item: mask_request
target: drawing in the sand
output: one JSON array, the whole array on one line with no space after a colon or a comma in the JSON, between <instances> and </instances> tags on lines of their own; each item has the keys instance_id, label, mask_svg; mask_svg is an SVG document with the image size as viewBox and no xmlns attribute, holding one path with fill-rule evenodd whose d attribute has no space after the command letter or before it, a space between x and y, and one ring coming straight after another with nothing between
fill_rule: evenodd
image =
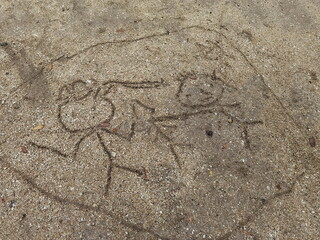
<instances>
[{"instance_id":1,"label":"drawing in the sand","mask_svg":"<svg viewBox=\"0 0 320 240\"><path fill-rule=\"evenodd\" d=\"M60 88L58 100L59 104L58 109L58 119L60 124L63 129L71 134L76 134L80 136L74 144L73 152L70 154L60 152L49 146L44 146L31 142L32 145L41 149L46 148L65 157L69 157L76 159L82 143L89 137L95 136L99 143L105 155L106 167L107 175L105 187L105 195L107 198L109 190L112 188L112 182L117 180L113 178L113 173L114 169L119 169L130 172L146 180L146 171L150 166L131 167L130 163L126 164L120 163L116 160L114 155L120 155L111 151L105 141L103 135L107 135L118 138L122 141L130 143L137 132L144 131L148 134L154 136L152 141L155 145L159 141L166 145L175 162L177 169L183 167L175 147L192 146L192 143L184 144L178 142L169 134L163 129L170 127L174 129L178 127L169 123L174 120L185 121L190 117L209 113L223 114L237 123L243 128L243 136L246 148L250 148L250 143L248 135L248 127L253 124L258 124L262 121L245 121L229 114L225 109L227 107L238 107L242 103L236 103L224 105L220 103L225 91L234 90L229 86L213 72L212 74L197 74L193 72L182 74L178 76L179 86L174 97L184 109L184 113L176 114L157 115L155 108L151 107L137 99L130 100L132 116L132 120L128 125L128 132L120 132L117 128L113 128L109 125L115 115L117 108L111 99L110 94L116 87L120 87L132 89L152 89L165 87L164 81L154 81L130 82L112 81L106 82L100 85L89 86L86 82L79 80L71 83ZM141 127L140 116L137 112L137 108L143 109L147 113L142 120L144 126Z\"/></svg>"}]
</instances>

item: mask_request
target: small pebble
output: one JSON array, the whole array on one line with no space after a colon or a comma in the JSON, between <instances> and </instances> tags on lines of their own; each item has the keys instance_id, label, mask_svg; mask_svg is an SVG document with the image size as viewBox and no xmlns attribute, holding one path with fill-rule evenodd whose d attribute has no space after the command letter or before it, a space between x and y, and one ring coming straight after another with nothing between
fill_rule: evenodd
<instances>
[{"instance_id":1,"label":"small pebble","mask_svg":"<svg viewBox=\"0 0 320 240\"><path fill-rule=\"evenodd\" d=\"M13 200L11 200L9 204L9 206L11 209L15 207L15 201Z\"/></svg>"},{"instance_id":2,"label":"small pebble","mask_svg":"<svg viewBox=\"0 0 320 240\"><path fill-rule=\"evenodd\" d=\"M212 137L213 135L213 131L209 130L206 130L206 134L208 137Z\"/></svg>"},{"instance_id":3,"label":"small pebble","mask_svg":"<svg viewBox=\"0 0 320 240\"><path fill-rule=\"evenodd\" d=\"M316 145L316 141L314 137L310 137L309 139L309 143L311 147L315 147Z\"/></svg>"},{"instance_id":4,"label":"small pebble","mask_svg":"<svg viewBox=\"0 0 320 240\"><path fill-rule=\"evenodd\" d=\"M0 42L0 46L3 46L4 47L8 45L8 43L6 42Z\"/></svg>"},{"instance_id":5,"label":"small pebble","mask_svg":"<svg viewBox=\"0 0 320 240\"><path fill-rule=\"evenodd\" d=\"M110 123L105 121L104 123L103 121L100 125L101 127L106 128L110 126Z\"/></svg>"},{"instance_id":6,"label":"small pebble","mask_svg":"<svg viewBox=\"0 0 320 240\"><path fill-rule=\"evenodd\" d=\"M20 108L20 104L19 103L15 103L12 105L14 109L19 109Z\"/></svg>"},{"instance_id":7,"label":"small pebble","mask_svg":"<svg viewBox=\"0 0 320 240\"><path fill-rule=\"evenodd\" d=\"M24 153L28 153L28 152L25 146L21 146L21 152Z\"/></svg>"}]
</instances>

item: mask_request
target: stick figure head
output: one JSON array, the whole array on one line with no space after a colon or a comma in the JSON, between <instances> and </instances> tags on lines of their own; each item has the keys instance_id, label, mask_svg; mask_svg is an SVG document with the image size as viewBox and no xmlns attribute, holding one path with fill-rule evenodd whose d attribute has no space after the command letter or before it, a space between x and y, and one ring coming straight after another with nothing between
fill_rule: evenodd
<instances>
[{"instance_id":1,"label":"stick figure head","mask_svg":"<svg viewBox=\"0 0 320 240\"><path fill-rule=\"evenodd\" d=\"M78 80L68 85L66 85L60 90L60 94L59 98L62 103L59 108L59 116L60 121L64 128L71 132L80 131L93 128L98 126L105 121L109 121L113 118L114 114L115 108L111 100L106 97L103 93L100 88L93 85L91 86L87 83L83 81Z\"/></svg>"},{"instance_id":2,"label":"stick figure head","mask_svg":"<svg viewBox=\"0 0 320 240\"><path fill-rule=\"evenodd\" d=\"M218 101L221 97L223 92L223 85L221 81L215 75L190 73L188 73L181 76L179 80L181 83L178 91L177 96L179 100L184 106L189 107L207 106L213 104Z\"/></svg>"}]
</instances>

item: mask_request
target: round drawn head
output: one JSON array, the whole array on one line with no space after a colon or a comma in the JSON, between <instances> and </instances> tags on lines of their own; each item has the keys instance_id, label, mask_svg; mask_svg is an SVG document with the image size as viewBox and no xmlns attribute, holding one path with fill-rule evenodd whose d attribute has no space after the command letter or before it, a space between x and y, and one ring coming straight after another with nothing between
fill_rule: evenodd
<instances>
[{"instance_id":1,"label":"round drawn head","mask_svg":"<svg viewBox=\"0 0 320 240\"><path fill-rule=\"evenodd\" d=\"M177 95L178 99L184 106L189 107L208 106L213 104L217 102L221 98L223 91L223 84L220 79L215 76L215 74L210 75L204 74L186 73L188 74L182 75L181 79L178 80L182 82L181 83Z\"/></svg>"},{"instance_id":2,"label":"round drawn head","mask_svg":"<svg viewBox=\"0 0 320 240\"><path fill-rule=\"evenodd\" d=\"M62 103L59 108L59 119L61 123L65 129L71 132L79 131L89 129L99 126L103 122L109 122L113 117L115 108L111 100L106 97L101 88L87 83L83 81L78 80L70 84L63 86L60 91L59 99Z\"/></svg>"}]
</instances>

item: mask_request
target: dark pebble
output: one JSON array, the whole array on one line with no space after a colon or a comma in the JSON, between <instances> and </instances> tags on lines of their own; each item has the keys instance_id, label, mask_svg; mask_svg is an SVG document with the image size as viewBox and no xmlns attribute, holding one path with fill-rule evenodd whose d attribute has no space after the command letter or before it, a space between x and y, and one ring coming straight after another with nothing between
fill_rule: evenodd
<instances>
[{"instance_id":1,"label":"dark pebble","mask_svg":"<svg viewBox=\"0 0 320 240\"><path fill-rule=\"evenodd\" d=\"M20 104L19 103L15 103L11 106L15 109L19 109L20 108Z\"/></svg>"},{"instance_id":2,"label":"dark pebble","mask_svg":"<svg viewBox=\"0 0 320 240\"><path fill-rule=\"evenodd\" d=\"M0 46L3 46L4 47L8 45L8 43L6 42L0 42Z\"/></svg>"},{"instance_id":3,"label":"dark pebble","mask_svg":"<svg viewBox=\"0 0 320 240\"><path fill-rule=\"evenodd\" d=\"M15 205L15 201L13 200L11 200L9 204L10 209L11 208L14 208Z\"/></svg>"},{"instance_id":4,"label":"dark pebble","mask_svg":"<svg viewBox=\"0 0 320 240\"><path fill-rule=\"evenodd\" d=\"M309 139L309 143L311 147L315 147L316 145L316 141L314 137L310 137Z\"/></svg>"},{"instance_id":5,"label":"dark pebble","mask_svg":"<svg viewBox=\"0 0 320 240\"><path fill-rule=\"evenodd\" d=\"M207 129L206 134L208 137L212 137L213 135L213 131L209 130L208 131Z\"/></svg>"}]
</instances>

